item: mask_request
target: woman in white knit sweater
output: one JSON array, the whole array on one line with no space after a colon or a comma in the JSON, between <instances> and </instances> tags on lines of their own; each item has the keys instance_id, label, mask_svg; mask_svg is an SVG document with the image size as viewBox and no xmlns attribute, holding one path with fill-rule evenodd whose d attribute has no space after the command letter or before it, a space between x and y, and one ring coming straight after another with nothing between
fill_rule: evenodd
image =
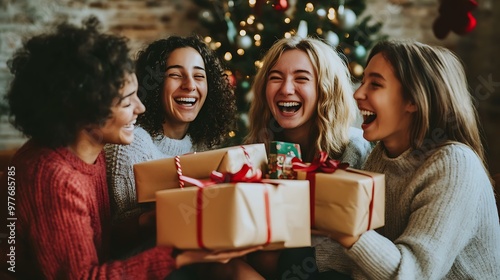
<instances>
[{"instance_id":1,"label":"woman in white knit sweater","mask_svg":"<svg viewBox=\"0 0 500 280\"><path fill-rule=\"evenodd\" d=\"M146 107L146 112L138 118L137 122L139 126L135 128L135 140L129 145L114 145L106 146L107 170L113 223L115 230L121 238L115 238L115 245L126 250L123 246L132 247L143 239L143 233L154 233L155 217L152 208L137 204L133 165L137 163L209 149L220 144L224 137L230 130L236 113L235 100L231 85L217 56L198 36L181 37L173 36L152 43L139 53L136 65L136 72L139 83L139 97Z\"/></svg>"},{"instance_id":2,"label":"woman in white knit sweater","mask_svg":"<svg viewBox=\"0 0 500 280\"><path fill-rule=\"evenodd\" d=\"M414 42L379 42L371 51L360 88L355 92L354 96L364 117L362 127L366 140L379 141L367 160L363 169L386 174L386 223L382 229L369 231L354 237L338 235L331 237L339 243L327 239L323 241L330 246L320 246L316 253L320 271L332 269L358 279L500 279L500 228L491 181L487 172L475 111L460 60L447 49Z\"/></svg>"}]
</instances>

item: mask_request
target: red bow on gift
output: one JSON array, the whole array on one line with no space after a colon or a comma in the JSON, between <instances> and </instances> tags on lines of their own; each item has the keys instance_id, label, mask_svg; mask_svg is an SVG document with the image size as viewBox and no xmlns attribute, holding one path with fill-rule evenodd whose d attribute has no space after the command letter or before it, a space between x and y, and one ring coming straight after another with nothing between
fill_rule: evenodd
<instances>
[{"instance_id":1,"label":"red bow on gift","mask_svg":"<svg viewBox=\"0 0 500 280\"><path fill-rule=\"evenodd\" d=\"M341 169L345 170L349 167L349 163L343 163L338 160L328 159L328 154L325 152L320 152L318 157L315 158L311 164L304 163L299 159L295 157L292 160L293 171L296 171L313 172L313 171L327 173L334 173L337 169Z\"/></svg>"},{"instance_id":2,"label":"red bow on gift","mask_svg":"<svg viewBox=\"0 0 500 280\"><path fill-rule=\"evenodd\" d=\"M249 182L260 182L262 178L262 171L258 168L253 168L250 160L250 156L247 152L244 146L241 146L247 161L238 172L234 173L223 173L216 171L212 171L209 181L204 181L182 175L182 167L180 161L180 157L178 156L175 157L175 162L179 183L180 188L184 188L184 183L187 182L199 187L204 187L215 184L224 183Z\"/></svg>"},{"instance_id":3,"label":"red bow on gift","mask_svg":"<svg viewBox=\"0 0 500 280\"><path fill-rule=\"evenodd\" d=\"M223 173L216 171L212 171L210 176L211 180L218 183L251 182L260 182L262 178L262 171L259 169L254 169L250 164L244 164L240 170L234 174L230 173Z\"/></svg>"},{"instance_id":4,"label":"red bow on gift","mask_svg":"<svg viewBox=\"0 0 500 280\"><path fill-rule=\"evenodd\" d=\"M210 180L199 180L194 178L181 175L179 177L180 182L186 182L199 187L203 188L211 185L223 183L251 182L261 182L262 178L262 171L259 169L255 169L248 164L244 164L240 170L234 174L230 173L222 173L217 171L213 171L210 175ZM184 184L180 184L182 189L184 186Z\"/></svg>"}]
</instances>

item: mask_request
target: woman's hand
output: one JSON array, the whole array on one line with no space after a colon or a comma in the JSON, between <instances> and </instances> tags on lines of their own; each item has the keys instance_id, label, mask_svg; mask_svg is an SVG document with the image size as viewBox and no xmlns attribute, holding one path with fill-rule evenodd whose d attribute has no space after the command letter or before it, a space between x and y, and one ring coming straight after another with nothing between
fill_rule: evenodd
<instances>
[{"instance_id":1,"label":"woman's hand","mask_svg":"<svg viewBox=\"0 0 500 280\"><path fill-rule=\"evenodd\" d=\"M358 241L359 237L360 236L351 236L339 233L334 233L336 234L332 234L331 237L333 239L339 243L344 247L348 249L349 249Z\"/></svg>"},{"instance_id":2,"label":"woman's hand","mask_svg":"<svg viewBox=\"0 0 500 280\"><path fill-rule=\"evenodd\" d=\"M313 230L312 228L311 233L312 234L326 236L336 241L342 245L344 247L348 249L352 247L358 240L360 236L352 236L337 232L329 232L327 233L323 231Z\"/></svg>"},{"instance_id":3,"label":"woman's hand","mask_svg":"<svg viewBox=\"0 0 500 280\"><path fill-rule=\"evenodd\" d=\"M226 251L217 251L195 250L189 250L183 251L176 256L176 267L179 268L186 265L195 263L208 262L228 263L231 259L243 256L254 251L261 250L264 246L256 246L254 247L246 248L246 249Z\"/></svg>"}]
</instances>

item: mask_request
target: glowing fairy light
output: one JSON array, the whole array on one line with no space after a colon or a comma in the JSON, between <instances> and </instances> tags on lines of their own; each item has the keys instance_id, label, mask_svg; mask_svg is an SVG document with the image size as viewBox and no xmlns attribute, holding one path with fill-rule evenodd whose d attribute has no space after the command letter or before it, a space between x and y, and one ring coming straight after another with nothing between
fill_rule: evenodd
<instances>
[{"instance_id":1,"label":"glowing fairy light","mask_svg":"<svg viewBox=\"0 0 500 280\"><path fill-rule=\"evenodd\" d=\"M313 12L314 10L314 5L311 3L307 3L305 9L306 12Z\"/></svg>"}]
</instances>

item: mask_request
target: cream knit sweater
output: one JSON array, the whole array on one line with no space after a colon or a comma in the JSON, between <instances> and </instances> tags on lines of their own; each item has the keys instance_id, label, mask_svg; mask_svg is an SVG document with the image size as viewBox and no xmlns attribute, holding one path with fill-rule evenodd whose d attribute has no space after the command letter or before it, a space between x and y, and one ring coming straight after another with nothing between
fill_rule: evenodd
<instances>
[{"instance_id":1,"label":"cream knit sweater","mask_svg":"<svg viewBox=\"0 0 500 280\"><path fill-rule=\"evenodd\" d=\"M182 140L173 139L163 136L152 138L149 133L140 127L136 127L134 131L134 141L129 145L105 145L108 183L110 190L110 198L113 223L121 222L132 217L138 217L141 213L141 208L137 201L133 165L137 163L180 155L196 151L188 134Z\"/></svg>"},{"instance_id":2,"label":"cream knit sweater","mask_svg":"<svg viewBox=\"0 0 500 280\"><path fill-rule=\"evenodd\" d=\"M348 250L344 249L337 243L325 238L321 242L315 251L320 271L332 269L351 275L355 279L500 279L500 227L492 185L477 155L469 148L461 144L451 144L440 147L425 155L417 151L408 150L396 158L388 158L384 151L381 142L374 148L363 169L386 174L386 203L385 226L377 230L371 230L361 235L360 239Z\"/></svg>"}]
</instances>

